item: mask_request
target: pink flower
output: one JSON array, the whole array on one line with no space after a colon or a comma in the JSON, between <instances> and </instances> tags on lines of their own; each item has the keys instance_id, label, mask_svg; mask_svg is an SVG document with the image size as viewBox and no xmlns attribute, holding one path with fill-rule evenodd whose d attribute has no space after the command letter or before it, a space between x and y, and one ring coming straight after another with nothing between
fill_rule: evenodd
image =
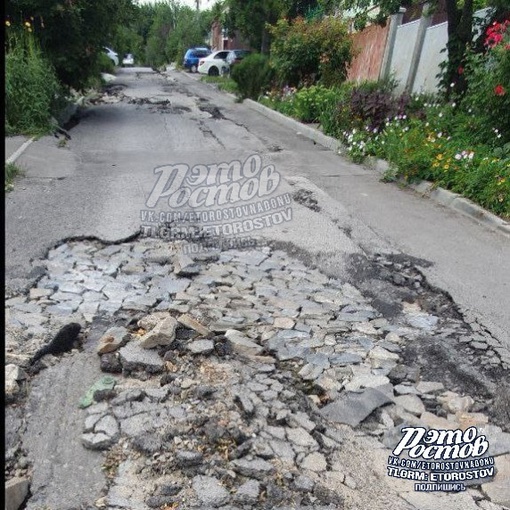
<instances>
[{"instance_id":1,"label":"pink flower","mask_svg":"<svg viewBox=\"0 0 510 510\"><path fill-rule=\"evenodd\" d=\"M506 94L506 90L505 89L502 85L498 84L494 89L494 91L495 95L499 96L503 96Z\"/></svg>"}]
</instances>

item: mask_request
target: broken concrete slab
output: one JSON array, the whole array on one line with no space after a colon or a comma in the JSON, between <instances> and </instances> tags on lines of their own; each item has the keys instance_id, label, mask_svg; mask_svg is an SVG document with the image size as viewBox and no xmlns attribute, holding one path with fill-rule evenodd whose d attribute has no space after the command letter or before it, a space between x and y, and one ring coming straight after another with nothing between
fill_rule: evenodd
<instances>
[{"instance_id":1,"label":"broken concrete slab","mask_svg":"<svg viewBox=\"0 0 510 510\"><path fill-rule=\"evenodd\" d=\"M339 399L332 403L325 406L321 411L321 415L330 420L335 422L342 423L355 427L361 423L365 419L376 409L384 405L393 402L388 396L374 388L367 388L361 393L356 393L348 392L341 395Z\"/></svg>"},{"instance_id":2,"label":"broken concrete slab","mask_svg":"<svg viewBox=\"0 0 510 510\"><path fill-rule=\"evenodd\" d=\"M29 482L28 478L22 477L16 477L9 480L5 482L5 510L18 510L27 497L29 489Z\"/></svg>"},{"instance_id":3,"label":"broken concrete slab","mask_svg":"<svg viewBox=\"0 0 510 510\"><path fill-rule=\"evenodd\" d=\"M130 332L126 328L122 327L114 327L108 329L105 333L100 339L97 348L97 353L101 355L115 351L119 348L123 346L128 342L131 337Z\"/></svg>"},{"instance_id":4,"label":"broken concrete slab","mask_svg":"<svg viewBox=\"0 0 510 510\"><path fill-rule=\"evenodd\" d=\"M208 476L197 476L193 478L192 485L193 489L205 509L209 507L216 508L225 505L229 499L229 493L216 478Z\"/></svg>"},{"instance_id":5,"label":"broken concrete slab","mask_svg":"<svg viewBox=\"0 0 510 510\"><path fill-rule=\"evenodd\" d=\"M161 373L164 369L164 362L158 354L154 351L145 349L133 342L131 342L120 349L119 353L123 369L129 372L131 371L144 370L150 373Z\"/></svg>"},{"instance_id":6,"label":"broken concrete slab","mask_svg":"<svg viewBox=\"0 0 510 510\"><path fill-rule=\"evenodd\" d=\"M489 497L492 502L506 507L510 507L510 454L495 457L496 474L493 481L482 485L482 492Z\"/></svg>"},{"instance_id":7,"label":"broken concrete slab","mask_svg":"<svg viewBox=\"0 0 510 510\"><path fill-rule=\"evenodd\" d=\"M230 329L226 331L225 336L229 341L232 347L233 351L239 354L245 354L254 356L258 356L263 350L263 347L249 339L248 337L239 331Z\"/></svg>"},{"instance_id":8,"label":"broken concrete slab","mask_svg":"<svg viewBox=\"0 0 510 510\"><path fill-rule=\"evenodd\" d=\"M169 316L159 322L139 340L138 345L146 349L151 349L160 346L170 345L174 340L176 336L176 329L178 324L175 318Z\"/></svg>"},{"instance_id":9,"label":"broken concrete slab","mask_svg":"<svg viewBox=\"0 0 510 510\"><path fill-rule=\"evenodd\" d=\"M177 321L184 326L191 329L195 331L202 336L209 336L212 332L189 314L183 314L177 318Z\"/></svg>"}]
</instances>

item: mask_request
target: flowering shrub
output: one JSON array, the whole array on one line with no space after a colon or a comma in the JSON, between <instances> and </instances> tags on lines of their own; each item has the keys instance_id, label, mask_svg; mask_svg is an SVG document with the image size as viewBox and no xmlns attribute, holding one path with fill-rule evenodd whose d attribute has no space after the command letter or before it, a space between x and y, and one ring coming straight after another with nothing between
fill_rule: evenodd
<instances>
[{"instance_id":1,"label":"flowering shrub","mask_svg":"<svg viewBox=\"0 0 510 510\"><path fill-rule=\"evenodd\" d=\"M468 57L464 72L468 84L466 95L461 101L463 109L473 114L471 125L472 136L479 142L494 145L502 145L510 140L510 90L510 19L502 23L495 22L486 30L484 45L486 50L482 53L470 53ZM494 129L502 136L494 138Z\"/></svg>"},{"instance_id":2,"label":"flowering shrub","mask_svg":"<svg viewBox=\"0 0 510 510\"><path fill-rule=\"evenodd\" d=\"M510 66L507 61L510 47L507 43L509 24L495 25L494 31L488 31L486 54L472 55L460 71L470 80L467 96L445 104L435 95L414 94L396 97L388 92L389 84L367 83L356 85L345 83L327 93L323 86L297 90L287 88L267 99L266 104L288 115L305 120L318 118L325 133L339 138L345 144L347 155L354 161L360 163L369 155L388 160L391 169L386 178L402 178L409 182L424 179L463 195L504 218L510 219L510 142L508 138L510 130L510 102Z\"/></svg>"},{"instance_id":3,"label":"flowering shrub","mask_svg":"<svg viewBox=\"0 0 510 510\"><path fill-rule=\"evenodd\" d=\"M356 127L351 130L343 132L340 138L344 143L346 145L349 157L356 163L360 163L369 155L373 152L373 146L370 144L371 138L368 127L364 130L358 130Z\"/></svg>"},{"instance_id":4,"label":"flowering shrub","mask_svg":"<svg viewBox=\"0 0 510 510\"><path fill-rule=\"evenodd\" d=\"M296 86L310 85L318 81L325 85L339 84L344 81L347 74L347 67L352 59L351 44L347 24L338 18L328 17L327 18L306 20L302 18L296 18L291 22L285 19L279 20L275 25L270 27L270 32L273 38L271 49L271 62L280 83Z\"/></svg>"}]
</instances>

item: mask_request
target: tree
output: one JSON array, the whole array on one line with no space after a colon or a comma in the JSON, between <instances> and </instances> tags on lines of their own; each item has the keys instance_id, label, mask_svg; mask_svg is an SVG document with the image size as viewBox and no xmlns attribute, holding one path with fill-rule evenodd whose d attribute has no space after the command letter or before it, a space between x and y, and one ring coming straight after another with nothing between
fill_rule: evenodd
<instances>
[{"instance_id":1,"label":"tree","mask_svg":"<svg viewBox=\"0 0 510 510\"><path fill-rule=\"evenodd\" d=\"M148 32L146 48L146 60L148 64L154 67L158 67L170 61L166 52L168 39L172 31L175 29L177 17L178 6L173 0L168 2L160 2L154 5L150 27Z\"/></svg>"},{"instance_id":2,"label":"tree","mask_svg":"<svg viewBox=\"0 0 510 510\"><path fill-rule=\"evenodd\" d=\"M167 40L166 48L166 52L170 61L182 62L185 53L188 48L196 46L205 46L205 39L210 30L213 19L210 11L197 11L185 6L181 6L177 12L175 25Z\"/></svg>"},{"instance_id":3,"label":"tree","mask_svg":"<svg viewBox=\"0 0 510 510\"><path fill-rule=\"evenodd\" d=\"M306 16L319 7L321 3L317 0L224 0L224 25L228 32L232 34L237 30L247 39L252 47L259 49L263 53L268 53L270 46L270 33L267 27L269 25L273 25L281 18L295 19L300 16Z\"/></svg>"},{"instance_id":4,"label":"tree","mask_svg":"<svg viewBox=\"0 0 510 510\"><path fill-rule=\"evenodd\" d=\"M283 0L226 0L226 5L227 11L225 17L225 26L229 33L233 34L237 29L247 39L252 47L258 49L263 53L268 53L270 44L269 33L266 27L266 23L273 24L282 16L285 11Z\"/></svg>"},{"instance_id":5,"label":"tree","mask_svg":"<svg viewBox=\"0 0 510 510\"><path fill-rule=\"evenodd\" d=\"M7 0L5 4L6 14L13 24L32 23L33 32L40 42L43 52L50 60L54 66L59 80L65 85L79 89L86 86L90 77L97 73L98 54L103 51L103 46L110 45L117 26L126 23L132 15L133 3L129 0L77 0L62 2L47 0Z\"/></svg>"},{"instance_id":6,"label":"tree","mask_svg":"<svg viewBox=\"0 0 510 510\"><path fill-rule=\"evenodd\" d=\"M180 62L187 49L194 46L205 46L205 39L211 28L212 14L210 10L198 11L190 7L182 5L174 0L169 0L165 2L161 2L151 5L152 10L144 14L148 19L143 25L146 35L146 62L153 67L158 67L166 63L174 61Z\"/></svg>"}]
</instances>

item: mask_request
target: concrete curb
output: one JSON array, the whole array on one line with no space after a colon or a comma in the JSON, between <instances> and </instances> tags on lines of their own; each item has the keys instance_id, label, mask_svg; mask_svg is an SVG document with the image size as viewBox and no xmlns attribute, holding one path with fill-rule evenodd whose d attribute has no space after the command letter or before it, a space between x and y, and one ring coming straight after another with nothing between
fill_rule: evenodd
<instances>
[{"instance_id":1,"label":"concrete curb","mask_svg":"<svg viewBox=\"0 0 510 510\"><path fill-rule=\"evenodd\" d=\"M435 202L468 216L483 224L506 234L510 236L510 224L497 216L458 194L436 186L432 182L424 181L414 184L410 184L403 180L398 181L421 195L430 198ZM273 110L253 100L248 99L243 101L252 109L282 125L287 127L325 147L329 148L337 153L344 152L345 148L340 141L321 132L313 127L307 126L298 121ZM368 166L383 175L389 168L388 162L375 158L369 158Z\"/></svg>"},{"instance_id":2,"label":"concrete curb","mask_svg":"<svg viewBox=\"0 0 510 510\"><path fill-rule=\"evenodd\" d=\"M35 139L36 138L31 138L26 141L9 157L5 160L5 164L11 164L15 162L23 153Z\"/></svg>"},{"instance_id":3,"label":"concrete curb","mask_svg":"<svg viewBox=\"0 0 510 510\"><path fill-rule=\"evenodd\" d=\"M250 108L279 123L316 142L325 147L337 152L343 148L343 146L340 141L332 137L328 136L314 128L306 125L294 119L288 117L265 106L255 101L249 99L243 100Z\"/></svg>"},{"instance_id":4,"label":"concrete curb","mask_svg":"<svg viewBox=\"0 0 510 510\"><path fill-rule=\"evenodd\" d=\"M427 197L444 206L455 210L505 234L510 235L510 224L497 216L484 209L470 200L458 194L434 185L434 183L427 181L421 181L417 183L408 183L401 178L398 182L412 189L422 196ZM369 158L369 167L374 169L383 175L390 167L387 161L374 158Z\"/></svg>"}]
</instances>

